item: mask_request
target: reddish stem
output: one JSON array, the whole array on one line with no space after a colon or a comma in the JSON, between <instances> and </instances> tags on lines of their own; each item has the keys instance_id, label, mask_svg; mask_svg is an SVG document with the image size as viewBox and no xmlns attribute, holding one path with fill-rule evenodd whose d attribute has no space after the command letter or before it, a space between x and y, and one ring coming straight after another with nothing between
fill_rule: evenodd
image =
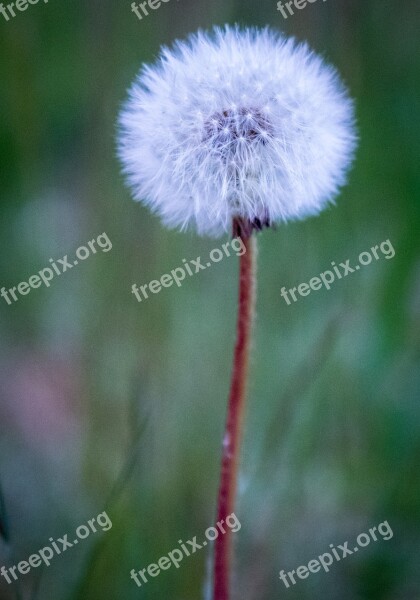
<instances>
[{"instance_id":1,"label":"reddish stem","mask_svg":"<svg viewBox=\"0 0 420 600\"><path fill-rule=\"evenodd\" d=\"M223 452L218 502L218 521L224 520L234 512L235 504L239 461L243 424L250 343L254 308L255 282L254 274L255 252L255 242L252 232L245 232L242 228L240 235L246 249L240 258L239 301L237 325L237 335L226 425L223 443ZM230 594L230 578L232 555L232 531L226 527L226 533L217 538L215 544L214 573L214 600L229 600Z\"/></svg>"}]
</instances>

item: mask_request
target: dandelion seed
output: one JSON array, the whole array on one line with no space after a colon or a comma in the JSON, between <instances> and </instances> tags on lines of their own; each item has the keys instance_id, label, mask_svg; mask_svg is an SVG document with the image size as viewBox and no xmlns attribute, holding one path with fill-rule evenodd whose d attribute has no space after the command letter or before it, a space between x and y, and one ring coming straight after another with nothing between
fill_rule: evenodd
<instances>
[{"instance_id":1,"label":"dandelion seed","mask_svg":"<svg viewBox=\"0 0 420 600\"><path fill-rule=\"evenodd\" d=\"M302 218L318 213L334 199L345 179L355 148L354 113L353 105L333 68L327 65L304 44L299 45L268 28L262 31L227 27L208 34L200 32L170 49L164 49L156 65L144 67L132 87L129 98L120 114L119 154L129 183L136 199L144 202L171 227L191 227L201 234L219 236L231 230L232 220L238 217L252 222L256 219L273 223ZM189 118L198 111L204 120ZM232 176L232 161L237 172Z\"/></svg>"}]
</instances>

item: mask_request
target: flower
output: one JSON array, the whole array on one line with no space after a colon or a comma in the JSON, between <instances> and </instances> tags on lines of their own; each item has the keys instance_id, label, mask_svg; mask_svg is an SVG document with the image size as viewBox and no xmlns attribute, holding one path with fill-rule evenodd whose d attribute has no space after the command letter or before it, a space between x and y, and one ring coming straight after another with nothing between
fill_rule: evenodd
<instances>
[{"instance_id":1,"label":"flower","mask_svg":"<svg viewBox=\"0 0 420 600\"><path fill-rule=\"evenodd\" d=\"M195 228L199 234L218 236L231 229L233 219L238 218L258 229L276 223L317 214L336 196L352 160L356 144L353 104L334 69L326 64L306 46L267 28L262 30L226 26L209 33L199 32L184 42L178 41L172 49L164 48L156 65L143 67L132 87L128 99L120 113L118 151L127 179L136 199L143 201L171 227Z\"/></svg>"}]
</instances>

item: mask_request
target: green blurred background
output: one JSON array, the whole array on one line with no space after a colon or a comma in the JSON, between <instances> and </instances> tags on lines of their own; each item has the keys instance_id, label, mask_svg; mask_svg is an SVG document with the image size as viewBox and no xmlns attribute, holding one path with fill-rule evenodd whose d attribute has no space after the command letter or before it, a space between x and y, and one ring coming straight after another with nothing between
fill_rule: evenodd
<instances>
[{"instance_id":1,"label":"green blurred background","mask_svg":"<svg viewBox=\"0 0 420 600\"><path fill-rule=\"evenodd\" d=\"M417 0L319 0L285 20L272 0L172 0L140 22L130 10L130 1L52 1L31 6L7 23L0 14L0 160L1 166L0 285L10 289L33 274L105 231L114 245L111 253L101 253L10 306L0 297L0 475L10 539L0 541L0 565L14 564L106 509L114 527L55 558L48 569L20 576L19 587L0 580L0 600L200 599L205 591L210 556L203 550L139 589L129 577L130 569L142 569L177 546L177 541L199 536L214 522L219 463L234 338L237 262L233 257L139 305L131 293L132 283L143 284L223 243L168 231L146 209L130 200L115 157L115 119L128 87L143 61L153 61L161 45L199 29L226 22L275 27L304 40L338 67L356 100L361 143L349 182L335 206L316 218L260 234L258 311L237 514L243 527L236 535L235 600L313 599L344 600L414 600L420 598L420 477L420 370L420 203L420 103L419 8ZM357 260L358 254L389 238L397 252L393 260L381 260L289 307L280 296L281 286L292 287L327 269L331 261ZM381 541L287 590L278 578L279 569L291 570L387 519L395 535L390 541Z\"/></svg>"}]
</instances>

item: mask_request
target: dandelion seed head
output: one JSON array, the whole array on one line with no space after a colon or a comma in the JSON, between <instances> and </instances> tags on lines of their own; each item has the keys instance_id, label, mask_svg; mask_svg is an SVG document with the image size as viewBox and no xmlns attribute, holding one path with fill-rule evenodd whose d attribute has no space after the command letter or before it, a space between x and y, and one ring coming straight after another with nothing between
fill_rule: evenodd
<instances>
[{"instance_id":1,"label":"dandelion seed head","mask_svg":"<svg viewBox=\"0 0 420 600\"><path fill-rule=\"evenodd\" d=\"M182 229L193 228L200 234L218 236L231 229L233 219L238 218L264 226L317 214L333 200L344 183L356 146L353 104L334 69L306 47L269 29L262 30L226 27L209 33L199 32L170 49L164 48L156 64L142 67L119 117L118 150L128 182L136 199L142 201L161 217L166 225Z\"/></svg>"}]
</instances>

